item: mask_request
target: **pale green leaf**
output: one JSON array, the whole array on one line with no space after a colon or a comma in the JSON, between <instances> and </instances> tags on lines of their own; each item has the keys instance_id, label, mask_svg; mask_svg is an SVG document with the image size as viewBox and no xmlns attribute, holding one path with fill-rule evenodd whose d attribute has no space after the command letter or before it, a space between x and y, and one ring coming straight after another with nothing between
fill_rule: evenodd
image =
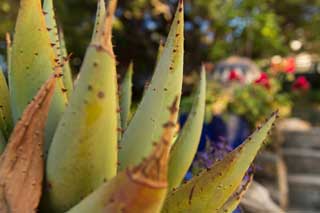
<instances>
[{"instance_id":1,"label":"pale green leaf","mask_svg":"<svg viewBox=\"0 0 320 213\"><path fill-rule=\"evenodd\" d=\"M59 33L59 37L61 50L60 55L61 53L61 59L60 59L63 65L62 69L63 77L62 76L63 81L66 91L67 96L70 97L71 97L73 90L73 83L72 72L69 61L67 50L64 37L63 31L60 27Z\"/></svg>"},{"instance_id":2,"label":"pale green leaf","mask_svg":"<svg viewBox=\"0 0 320 213\"><path fill-rule=\"evenodd\" d=\"M72 82L71 71L68 59L67 58L67 51L65 45L64 37L63 34L62 29L58 29L56 21L56 17L53 2L53 0L44 0L43 9L45 16L46 23L47 29L49 33L51 43L54 44L53 49L55 54L55 58L56 66L60 66L62 69L62 81L60 82L60 86L65 93L68 98L71 94L73 89Z\"/></svg>"},{"instance_id":3,"label":"pale green leaf","mask_svg":"<svg viewBox=\"0 0 320 213\"><path fill-rule=\"evenodd\" d=\"M1 130L0 131L0 157L1 155L5 149L6 145L6 141Z\"/></svg>"},{"instance_id":4,"label":"pale green leaf","mask_svg":"<svg viewBox=\"0 0 320 213\"><path fill-rule=\"evenodd\" d=\"M180 186L177 190L170 193L167 198L163 212L204 212L202 213L218 211L231 196L241 183L243 177L263 144L263 142L267 137L275 121L277 115L275 112L267 122L248 138L243 145L240 146L235 150L227 155L222 161L218 162L211 168L195 177L189 182Z\"/></svg>"},{"instance_id":5,"label":"pale green leaf","mask_svg":"<svg viewBox=\"0 0 320 213\"><path fill-rule=\"evenodd\" d=\"M197 94L196 94L192 109L188 118L178 138L174 144L171 151L170 155L169 170L169 190L171 190L178 187L183 179L191 164L193 160L197 150L200 140L204 119L205 106L206 96L206 74L203 66L202 71L201 78Z\"/></svg>"},{"instance_id":6,"label":"pale green leaf","mask_svg":"<svg viewBox=\"0 0 320 213\"><path fill-rule=\"evenodd\" d=\"M93 43L97 38L98 31L101 26L102 22L103 23L106 13L106 9L105 0L98 0L96 16L95 23L93 31L92 39Z\"/></svg>"},{"instance_id":7,"label":"pale green leaf","mask_svg":"<svg viewBox=\"0 0 320 213\"><path fill-rule=\"evenodd\" d=\"M121 85L120 101L121 115L121 125L122 129L126 129L129 121L131 109L132 97L132 85L133 67L133 63L130 63L130 64L124 79Z\"/></svg>"},{"instance_id":8,"label":"pale green leaf","mask_svg":"<svg viewBox=\"0 0 320 213\"><path fill-rule=\"evenodd\" d=\"M9 91L8 86L2 69L0 66L0 129L5 139L8 140L9 137L11 133L13 126L12 116L11 112L10 103Z\"/></svg>"},{"instance_id":9,"label":"pale green leaf","mask_svg":"<svg viewBox=\"0 0 320 213\"><path fill-rule=\"evenodd\" d=\"M243 182L237 190L228 200L217 212L218 213L232 213L239 205L243 196L248 190L253 180L253 172L246 181L245 179Z\"/></svg>"},{"instance_id":10,"label":"pale green leaf","mask_svg":"<svg viewBox=\"0 0 320 213\"><path fill-rule=\"evenodd\" d=\"M92 212L96 213L113 212L134 212L158 213L161 209L167 193L167 176L170 145L169 141L171 141L175 133L176 129L175 120L178 112L177 107L177 97L170 108L169 106L170 116L163 128L161 138L150 155L137 166L129 168L125 171L124 170L109 182L104 184L98 189L69 211L69 213L87 213Z\"/></svg>"},{"instance_id":11,"label":"pale green leaf","mask_svg":"<svg viewBox=\"0 0 320 213\"><path fill-rule=\"evenodd\" d=\"M12 112L14 121L17 122L21 116L25 108L36 94L38 90L55 71L58 76L62 71L58 68L54 69L55 63L55 56L53 48L56 44L51 43L45 22L45 18L43 14L40 0L21 0L20 7L15 30L14 40L12 48L11 67L10 65L9 75L10 95ZM51 141L58 122L65 108L67 100L60 87L56 87L55 93L50 110L48 121L46 127L46 143L45 150L48 150Z\"/></svg>"},{"instance_id":12,"label":"pale green leaf","mask_svg":"<svg viewBox=\"0 0 320 213\"><path fill-rule=\"evenodd\" d=\"M183 1L178 1L180 2L162 55L156 67L156 69L150 85L144 95L143 99L124 134L120 144L122 148L121 148L119 153L120 163L120 169L122 170L131 165L137 165L142 159L148 155L152 149L152 141L157 141L160 137L163 123L168 116L166 108L178 95L178 102L180 102L181 91L182 87L183 67L184 43L184 24Z\"/></svg>"},{"instance_id":13,"label":"pale green leaf","mask_svg":"<svg viewBox=\"0 0 320 213\"><path fill-rule=\"evenodd\" d=\"M116 62L110 43L111 31L110 19L113 16L106 16L104 23L99 30L97 37L98 43L92 42L87 51L80 73L80 78L74 91L67 109L60 122L55 135L49 152L46 172L47 178L47 182L50 187L46 189L45 201L50 208L57 212L62 212L69 209L93 191L104 182L109 180L116 175L117 165L117 107L118 109Z\"/></svg>"}]
</instances>

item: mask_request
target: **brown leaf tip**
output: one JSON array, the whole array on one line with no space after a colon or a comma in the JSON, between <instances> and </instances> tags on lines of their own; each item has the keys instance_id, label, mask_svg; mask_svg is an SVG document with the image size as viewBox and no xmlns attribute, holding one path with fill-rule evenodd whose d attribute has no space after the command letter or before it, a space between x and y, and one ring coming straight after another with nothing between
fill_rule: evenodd
<instances>
[{"instance_id":1,"label":"brown leaf tip","mask_svg":"<svg viewBox=\"0 0 320 213\"><path fill-rule=\"evenodd\" d=\"M163 133L159 142L157 142L151 155L145 159L137 166L132 169L128 169L127 172L128 176L133 180L140 183L145 184L151 187L156 188L162 188L167 187L167 175L169 155L171 143L176 130L176 116L178 112L178 106L177 108L178 100L178 95L174 100L173 104L169 107L170 113L169 121L163 125L164 128Z\"/></svg>"},{"instance_id":2,"label":"brown leaf tip","mask_svg":"<svg viewBox=\"0 0 320 213\"><path fill-rule=\"evenodd\" d=\"M6 35L6 42L8 48L9 46L9 49L12 45L12 43L10 33L7 32Z\"/></svg>"},{"instance_id":3,"label":"brown leaf tip","mask_svg":"<svg viewBox=\"0 0 320 213\"><path fill-rule=\"evenodd\" d=\"M19 120L10 137L9 142L0 160L0 195L0 212L35 212L40 200L42 188L43 172L43 154L44 132L45 125L52 97L54 93L56 79L53 75L41 88L35 97L27 107L23 113L22 118ZM11 211L3 211L6 209Z\"/></svg>"}]
</instances>

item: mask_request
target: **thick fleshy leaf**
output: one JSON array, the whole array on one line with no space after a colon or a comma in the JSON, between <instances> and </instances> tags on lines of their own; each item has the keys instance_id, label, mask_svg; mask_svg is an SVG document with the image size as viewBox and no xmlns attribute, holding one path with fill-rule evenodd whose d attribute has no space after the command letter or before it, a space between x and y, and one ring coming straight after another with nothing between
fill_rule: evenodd
<instances>
[{"instance_id":1,"label":"thick fleshy leaf","mask_svg":"<svg viewBox=\"0 0 320 213\"><path fill-rule=\"evenodd\" d=\"M97 38L99 29L103 23L104 19L106 15L106 9L105 0L98 0L97 10L96 15L95 23L92 37L92 41L95 42Z\"/></svg>"},{"instance_id":2,"label":"thick fleshy leaf","mask_svg":"<svg viewBox=\"0 0 320 213\"><path fill-rule=\"evenodd\" d=\"M237 190L228 200L223 206L223 207L218 210L217 213L231 213L239 206L241 199L247 191L251 184L253 180L253 174L251 174L241 185Z\"/></svg>"},{"instance_id":3,"label":"thick fleshy leaf","mask_svg":"<svg viewBox=\"0 0 320 213\"><path fill-rule=\"evenodd\" d=\"M126 129L130 116L131 109L132 95L132 85L133 67L133 63L130 63L130 64L124 79L121 85L120 101L121 115L121 125L122 129Z\"/></svg>"},{"instance_id":4,"label":"thick fleshy leaf","mask_svg":"<svg viewBox=\"0 0 320 213\"><path fill-rule=\"evenodd\" d=\"M62 80L63 78L63 83L66 90L66 93L69 99L71 97L73 90L73 83L72 72L69 61L68 54L66 46L64 36L63 31L60 27L59 34L60 46L61 50L60 55L61 53L61 58L60 60L63 66L62 69L63 75Z\"/></svg>"},{"instance_id":5,"label":"thick fleshy leaf","mask_svg":"<svg viewBox=\"0 0 320 213\"><path fill-rule=\"evenodd\" d=\"M45 22L45 18L42 9L40 0L21 0L19 12L15 30L14 40L12 49L11 66L9 74L10 97L13 116L14 121L17 122L28 104L36 94L38 90L54 72L56 72L59 77L61 73L60 67L55 67L55 55L52 47L56 45L55 43L51 43ZM65 108L66 100L62 90L57 86L50 109L48 121L46 128L46 149L47 151L58 122ZM56 81L60 82L60 78Z\"/></svg>"},{"instance_id":6,"label":"thick fleshy leaf","mask_svg":"<svg viewBox=\"0 0 320 213\"><path fill-rule=\"evenodd\" d=\"M57 24L55 18L55 13L53 4L53 0L44 0L43 3L43 12L45 15L45 19L47 28L50 38L51 43L56 45L53 46L54 54L55 52L56 63L59 64L61 63L60 51L60 45L58 29Z\"/></svg>"},{"instance_id":7,"label":"thick fleshy leaf","mask_svg":"<svg viewBox=\"0 0 320 213\"><path fill-rule=\"evenodd\" d=\"M0 66L0 129L3 134L4 138L7 140L9 137L11 133L13 126L12 116L11 112L10 103L9 91L8 86L2 69Z\"/></svg>"},{"instance_id":8,"label":"thick fleshy leaf","mask_svg":"<svg viewBox=\"0 0 320 213\"><path fill-rule=\"evenodd\" d=\"M170 114L169 121L163 125L164 129L161 138L155 147L153 152L143 161L139 165L121 172L121 173L109 182L104 184L97 190L68 212L70 213L84 213L93 212L97 213L112 212L146 212L155 213L160 212L167 193L167 176L169 153L171 142L177 128L175 123L177 111L177 99L176 99L170 108Z\"/></svg>"},{"instance_id":9,"label":"thick fleshy leaf","mask_svg":"<svg viewBox=\"0 0 320 213\"><path fill-rule=\"evenodd\" d=\"M163 40L160 40L160 41L157 54L157 63L155 64L158 64L161 58L164 48L165 48L165 44Z\"/></svg>"},{"instance_id":10,"label":"thick fleshy leaf","mask_svg":"<svg viewBox=\"0 0 320 213\"><path fill-rule=\"evenodd\" d=\"M1 130L0 131L0 157L3 152L6 146L6 141Z\"/></svg>"},{"instance_id":11,"label":"thick fleshy leaf","mask_svg":"<svg viewBox=\"0 0 320 213\"><path fill-rule=\"evenodd\" d=\"M189 116L187 121L184 126L178 138L174 144L171 151L170 155L169 170L169 190L170 190L179 186L190 166L193 160L197 150L200 140L203 125L205 109L206 93L206 74L204 68L202 68L201 78L200 83L197 94L196 94L192 109Z\"/></svg>"},{"instance_id":12,"label":"thick fleshy leaf","mask_svg":"<svg viewBox=\"0 0 320 213\"><path fill-rule=\"evenodd\" d=\"M120 144L122 148L119 153L120 163L120 169L122 170L131 165L136 165L152 151L152 141L158 141L161 135L161 129L163 124L168 116L168 113L164 107L170 104L178 94L178 102L180 102L181 91L182 87L183 67L184 43L184 24L183 1L180 0L175 18L172 26L162 55L157 66L151 83L144 95L143 99L124 134Z\"/></svg>"},{"instance_id":13,"label":"thick fleshy leaf","mask_svg":"<svg viewBox=\"0 0 320 213\"><path fill-rule=\"evenodd\" d=\"M44 130L52 97L54 93L55 83L56 79L52 76L40 90L34 99L25 110L21 119L17 124L9 140L9 142L4 152L1 156L0 161L0 213L23 212L36 212L40 200L42 189L42 184L44 173L44 156L43 152L44 138Z\"/></svg>"},{"instance_id":14,"label":"thick fleshy leaf","mask_svg":"<svg viewBox=\"0 0 320 213\"><path fill-rule=\"evenodd\" d=\"M12 48L11 35L8 33L6 33L6 44L7 60L7 72L9 73L11 69L11 62Z\"/></svg>"},{"instance_id":15,"label":"thick fleshy leaf","mask_svg":"<svg viewBox=\"0 0 320 213\"><path fill-rule=\"evenodd\" d=\"M265 123L262 128L260 128L247 139L244 144L240 146L235 150L227 155L223 160L217 163L206 171L195 177L189 182L180 186L177 190L170 193L167 198L163 212L183 212L187 211L192 212L211 212L219 210L228 199L229 199L240 184L244 175L254 159L262 145L264 140L266 139L276 119L277 113L275 113Z\"/></svg>"},{"instance_id":16,"label":"thick fleshy leaf","mask_svg":"<svg viewBox=\"0 0 320 213\"><path fill-rule=\"evenodd\" d=\"M116 63L112 48L110 45L111 31L111 22L112 16L106 16L104 23L99 30L97 38L98 43L91 43L87 51L81 70L81 74L66 111L61 120L58 127L51 146L49 152L46 171L47 177L47 184L45 201L52 208L54 212L63 212L69 209L93 191L104 182L110 179L116 175L117 165L117 111L118 107ZM113 0L111 6L117 2Z\"/></svg>"},{"instance_id":17,"label":"thick fleshy leaf","mask_svg":"<svg viewBox=\"0 0 320 213\"><path fill-rule=\"evenodd\" d=\"M58 29L56 21L56 17L53 2L53 0L44 0L43 3L43 11L45 15L45 19L48 32L50 37L50 42L55 45L53 45L53 49L55 54L55 60L56 66L60 66L62 70L62 80L58 82L60 83L60 87L64 92L65 95L66 93L66 98L69 97L72 91L72 83L70 66L67 57L67 53L64 41L63 35L60 28L60 30L58 30Z\"/></svg>"}]
</instances>

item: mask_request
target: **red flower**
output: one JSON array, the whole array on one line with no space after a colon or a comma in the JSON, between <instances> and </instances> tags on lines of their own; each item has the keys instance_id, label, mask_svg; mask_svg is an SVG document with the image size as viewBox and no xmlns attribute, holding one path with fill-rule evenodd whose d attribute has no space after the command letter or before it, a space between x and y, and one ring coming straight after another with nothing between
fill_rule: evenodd
<instances>
[{"instance_id":1,"label":"red flower","mask_svg":"<svg viewBox=\"0 0 320 213\"><path fill-rule=\"evenodd\" d=\"M262 72L260 75L260 76L255 82L255 83L264 87L267 89L271 89L269 88L271 87L268 75L266 73Z\"/></svg>"},{"instance_id":2,"label":"red flower","mask_svg":"<svg viewBox=\"0 0 320 213\"><path fill-rule=\"evenodd\" d=\"M228 79L230 81L242 81L242 77L236 72L237 71L233 69L229 72Z\"/></svg>"},{"instance_id":3,"label":"red flower","mask_svg":"<svg viewBox=\"0 0 320 213\"><path fill-rule=\"evenodd\" d=\"M305 91L310 89L310 85L309 81L303 76L301 76L297 78L293 84L292 87L293 90L300 90Z\"/></svg>"},{"instance_id":4,"label":"red flower","mask_svg":"<svg viewBox=\"0 0 320 213\"><path fill-rule=\"evenodd\" d=\"M294 73L296 69L296 66L295 59L292 57L288 58L287 58L285 62L284 69L285 72L288 73Z\"/></svg>"}]
</instances>

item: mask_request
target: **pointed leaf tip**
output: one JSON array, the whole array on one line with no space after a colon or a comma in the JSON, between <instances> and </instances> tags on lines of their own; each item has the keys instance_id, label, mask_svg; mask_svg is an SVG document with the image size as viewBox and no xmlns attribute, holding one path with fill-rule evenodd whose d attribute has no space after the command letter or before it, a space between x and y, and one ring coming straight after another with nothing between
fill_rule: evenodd
<instances>
[{"instance_id":1,"label":"pointed leaf tip","mask_svg":"<svg viewBox=\"0 0 320 213\"><path fill-rule=\"evenodd\" d=\"M49 151L46 170L46 179L51 187L45 190L44 199L53 211L60 212L64 212L81 201L86 196L100 186L104 181L112 179L117 174L118 148L118 118L117 109L119 108L117 95L118 89L116 74L116 62L113 54L111 42L111 33L113 12L108 16L104 16L104 22L99 28L97 34L93 39L87 50L80 72L80 77L66 110L60 121L56 131ZM116 0L114 0L108 6L108 11L115 11Z\"/></svg>"},{"instance_id":2,"label":"pointed leaf tip","mask_svg":"<svg viewBox=\"0 0 320 213\"><path fill-rule=\"evenodd\" d=\"M94 44L110 53L113 57L114 53L112 43L112 33L113 21L117 5L117 0L109 0L107 5L106 6L105 16L101 25L96 27L98 27L98 29L97 34L95 39L93 41ZM103 15L103 10L102 13Z\"/></svg>"},{"instance_id":3,"label":"pointed leaf tip","mask_svg":"<svg viewBox=\"0 0 320 213\"><path fill-rule=\"evenodd\" d=\"M68 213L106 212L160 212L167 193L167 168L170 143L175 132L175 117L177 113L177 106L178 100L176 99L169 109L171 113L168 122L163 125L163 133L161 138L158 143L156 143L153 152L143 161L139 165L121 172L115 177L107 183L104 184L98 189L69 211Z\"/></svg>"},{"instance_id":4,"label":"pointed leaf tip","mask_svg":"<svg viewBox=\"0 0 320 213\"><path fill-rule=\"evenodd\" d=\"M132 100L132 87L133 67L133 62L131 62L128 68L127 72L123 81L120 88L121 89L120 100L120 106L121 110L120 114L121 126L122 129L126 129L127 127L127 125L130 119Z\"/></svg>"},{"instance_id":5,"label":"pointed leaf tip","mask_svg":"<svg viewBox=\"0 0 320 213\"><path fill-rule=\"evenodd\" d=\"M152 151L152 141L157 141L160 139L162 132L162 126L168 117L169 113L166 108L169 106L178 94L178 104L180 101L182 87L183 69L184 47L184 13L179 11L180 6L179 5L174 19L172 23L165 47L157 64L151 83L145 92L142 100L138 108L122 138L121 143L122 148L119 152L119 159L121 163L119 169L123 171L126 167L136 165L146 156Z\"/></svg>"},{"instance_id":6,"label":"pointed leaf tip","mask_svg":"<svg viewBox=\"0 0 320 213\"><path fill-rule=\"evenodd\" d=\"M3 154L0 159L0 212L4 213L17 212L34 212L38 206L41 197L43 176L44 164L43 156L44 130L52 97L54 93L56 79L52 76L39 91L38 93L31 103L27 107L24 112L21 119L17 124L9 140L9 142Z\"/></svg>"},{"instance_id":7,"label":"pointed leaf tip","mask_svg":"<svg viewBox=\"0 0 320 213\"><path fill-rule=\"evenodd\" d=\"M235 192L228 200L223 206L223 207L218 210L217 213L231 213L237 208L241 201L241 200L245 194L248 190L250 186L253 181L253 173L247 175L249 175L249 177L247 177Z\"/></svg>"},{"instance_id":8,"label":"pointed leaf tip","mask_svg":"<svg viewBox=\"0 0 320 213\"><path fill-rule=\"evenodd\" d=\"M218 162L206 171L202 172L199 176L195 176L190 182L181 186L175 191L169 194L164 205L164 212L189 211L211 212L214 210L222 208L225 202L229 199L240 184L244 175L254 159L263 144L264 141L267 137L277 117L276 111L264 124L263 126L259 128L239 147L227 155L223 160ZM191 200L188 195L192 195Z\"/></svg>"},{"instance_id":9,"label":"pointed leaf tip","mask_svg":"<svg viewBox=\"0 0 320 213\"><path fill-rule=\"evenodd\" d=\"M200 140L203 124L205 111L206 91L206 77L205 72L206 71L202 70L200 83L197 91L194 98L192 109L184 126L178 138L172 148L170 153L169 174L169 190L178 187L182 181L192 162L196 153Z\"/></svg>"},{"instance_id":10,"label":"pointed leaf tip","mask_svg":"<svg viewBox=\"0 0 320 213\"><path fill-rule=\"evenodd\" d=\"M6 42L7 48L10 48L12 45L10 33L7 32L6 35Z\"/></svg>"},{"instance_id":11,"label":"pointed leaf tip","mask_svg":"<svg viewBox=\"0 0 320 213\"><path fill-rule=\"evenodd\" d=\"M12 50L10 67L8 75L10 90L10 96L12 112L14 121L17 122L27 105L37 93L39 88L41 87L54 72L53 68L55 65L55 56L53 48L52 48L49 34L47 28L44 14L42 9L40 0L22 0L20 6L16 23L14 38L12 44ZM57 85L50 110L48 121L46 127L46 144L45 149L48 150L58 122L65 108L66 98L64 94L61 90L62 87ZM60 84L60 80L58 78L56 82Z\"/></svg>"},{"instance_id":12,"label":"pointed leaf tip","mask_svg":"<svg viewBox=\"0 0 320 213\"><path fill-rule=\"evenodd\" d=\"M147 183L152 186L157 187L166 187L167 185L168 162L169 158L169 153L171 142L175 133L176 127L176 122L175 118L178 112L178 97L176 97L172 104L168 109L170 113L169 121L163 125L163 132L162 136L160 140L156 145L154 150L150 156L137 166L132 169L131 177L135 180L140 181Z\"/></svg>"}]
</instances>

